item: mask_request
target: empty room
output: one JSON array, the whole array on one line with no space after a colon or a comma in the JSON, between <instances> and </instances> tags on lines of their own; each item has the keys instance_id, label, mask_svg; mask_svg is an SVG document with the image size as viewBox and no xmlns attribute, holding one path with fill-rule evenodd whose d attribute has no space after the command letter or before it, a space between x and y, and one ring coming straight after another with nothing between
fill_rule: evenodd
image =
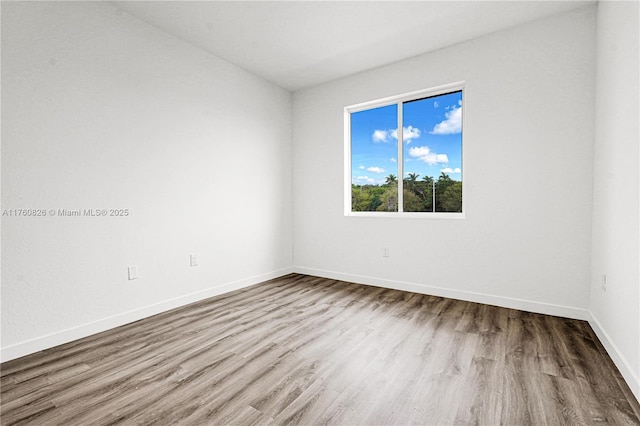
<instances>
[{"instance_id":1,"label":"empty room","mask_svg":"<svg viewBox=\"0 0 640 426\"><path fill-rule=\"evenodd\" d=\"M640 2L625 1L1 1L1 305L0 424L5 425L476 425L640 425Z\"/></svg>"}]
</instances>

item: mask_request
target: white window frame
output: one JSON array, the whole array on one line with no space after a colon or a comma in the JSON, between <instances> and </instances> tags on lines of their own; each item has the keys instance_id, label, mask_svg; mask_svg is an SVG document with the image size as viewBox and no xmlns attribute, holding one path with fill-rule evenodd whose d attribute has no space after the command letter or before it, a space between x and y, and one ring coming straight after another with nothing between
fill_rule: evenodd
<instances>
[{"instance_id":1,"label":"white window frame","mask_svg":"<svg viewBox=\"0 0 640 426\"><path fill-rule=\"evenodd\" d=\"M344 112L344 215L352 217L410 218L431 219L464 219L466 211L465 205L466 195L466 177L465 168L466 160L464 139L465 135L465 82L461 81L431 88L352 105L345 107ZM458 91L462 92L462 158L462 212L403 212L403 195L404 159L403 144L398 142L398 212L352 212L352 172L351 143L351 113L397 104L398 120L397 141L403 141L402 103L415 100L442 95Z\"/></svg>"}]
</instances>

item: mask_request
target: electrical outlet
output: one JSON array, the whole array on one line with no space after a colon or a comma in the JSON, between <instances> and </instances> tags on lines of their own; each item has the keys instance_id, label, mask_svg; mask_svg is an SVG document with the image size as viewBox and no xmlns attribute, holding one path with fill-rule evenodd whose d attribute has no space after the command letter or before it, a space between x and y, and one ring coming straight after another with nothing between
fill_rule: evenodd
<instances>
[{"instance_id":1,"label":"electrical outlet","mask_svg":"<svg viewBox=\"0 0 640 426\"><path fill-rule=\"evenodd\" d=\"M607 276L606 274L602 274L601 285L602 290L605 292L607 291Z\"/></svg>"},{"instance_id":2,"label":"electrical outlet","mask_svg":"<svg viewBox=\"0 0 640 426\"><path fill-rule=\"evenodd\" d=\"M137 266L133 265L135 266L129 266L128 269L128 280L133 280L138 279L138 273Z\"/></svg>"},{"instance_id":3,"label":"electrical outlet","mask_svg":"<svg viewBox=\"0 0 640 426\"><path fill-rule=\"evenodd\" d=\"M190 254L190 265L191 267L198 266L199 264L198 258L197 254Z\"/></svg>"}]
</instances>

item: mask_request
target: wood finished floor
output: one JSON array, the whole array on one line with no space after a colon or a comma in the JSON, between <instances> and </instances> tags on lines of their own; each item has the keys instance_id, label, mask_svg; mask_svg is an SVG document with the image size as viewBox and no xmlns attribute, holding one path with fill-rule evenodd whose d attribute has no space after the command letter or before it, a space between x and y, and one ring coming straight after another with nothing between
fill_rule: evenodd
<instances>
[{"instance_id":1,"label":"wood finished floor","mask_svg":"<svg viewBox=\"0 0 640 426\"><path fill-rule=\"evenodd\" d=\"M294 274L197 303L13 361L1 365L1 424L69 425L152 424L163 425L285 425L293 424L372 425L580 425L640 425L640 408L587 323L480 304Z\"/></svg>"}]
</instances>

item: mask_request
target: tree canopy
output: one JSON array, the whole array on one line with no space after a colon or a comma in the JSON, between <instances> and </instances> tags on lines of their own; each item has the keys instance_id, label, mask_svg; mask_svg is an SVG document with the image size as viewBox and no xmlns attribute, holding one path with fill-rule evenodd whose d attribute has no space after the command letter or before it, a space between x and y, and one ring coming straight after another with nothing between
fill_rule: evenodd
<instances>
[{"instance_id":1,"label":"tree canopy","mask_svg":"<svg viewBox=\"0 0 640 426\"><path fill-rule=\"evenodd\" d=\"M403 212L462 212L462 182L453 180L446 173L441 173L437 180L430 176L426 176L419 180L419 174L410 173L403 180ZM398 187L397 176L390 174L382 185L358 185L352 184L352 211L397 211ZM435 209L434 206L434 188L435 190Z\"/></svg>"}]
</instances>

